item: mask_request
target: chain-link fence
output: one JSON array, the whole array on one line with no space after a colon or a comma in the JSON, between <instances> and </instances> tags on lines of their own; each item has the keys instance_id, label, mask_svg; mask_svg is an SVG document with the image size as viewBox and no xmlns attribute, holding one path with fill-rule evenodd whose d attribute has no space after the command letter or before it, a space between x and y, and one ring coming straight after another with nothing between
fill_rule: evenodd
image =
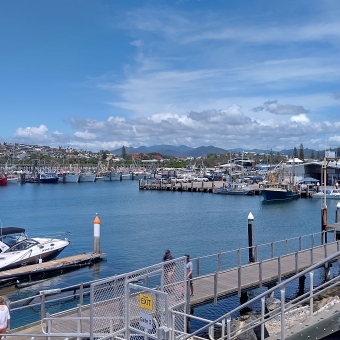
<instances>
[{"instance_id":1,"label":"chain-link fence","mask_svg":"<svg viewBox=\"0 0 340 340\"><path fill-rule=\"evenodd\" d=\"M90 311L90 331L91 339L104 337L115 332L117 336L128 339L137 334L155 339L159 328L164 326L169 327L175 336L181 334L186 331L185 317L178 315L172 320L168 319L170 309L185 312L188 295L185 284L186 280L186 262L185 257L168 261L130 273L108 278L91 284Z\"/></svg>"}]
</instances>

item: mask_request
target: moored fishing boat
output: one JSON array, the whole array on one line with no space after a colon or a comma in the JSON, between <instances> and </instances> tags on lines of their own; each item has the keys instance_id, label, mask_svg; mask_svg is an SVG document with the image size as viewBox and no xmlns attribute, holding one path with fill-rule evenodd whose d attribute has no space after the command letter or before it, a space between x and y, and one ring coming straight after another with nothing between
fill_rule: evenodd
<instances>
[{"instance_id":1,"label":"moored fishing boat","mask_svg":"<svg viewBox=\"0 0 340 340\"><path fill-rule=\"evenodd\" d=\"M80 177L79 173L71 172L63 172L58 174L59 182L62 183L75 183L79 182L79 177Z\"/></svg>"},{"instance_id":2,"label":"moored fishing boat","mask_svg":"<svg viewBox=\"0 0 340 340\"><path fill-rule=\"evenodd\" d=\"M122 180L130 180L132 179L132 175L133 174L124 172L121 174Z\"/></svg>"},{"instance_id":3,"label":"moored fishing boat","mask_svg":"<svg viewBox=\"0 0 340 340\"><path fill-rule=\"evenodd\" d=\"M52 172L48 173L40 173L35 177L33 177L26 179L26 183L39 183L46 184L44 183L53 184L57 184L58 182L58 177L56 173Z\"/></svg>"},{"instance_id":4,"label":"moored fishing boat","mask_svg":"<svg viewBox=\"0 0 340 340\"><path fill-rule=\"evenodd\" d=\"M238 195L246 195L251 196L255 195L255 190L248 187L248 186L249 185L236 183L237 184L232 184L228 186L222 186L213 190L213 193L219 194Z\"/></svg>"},{"instance_id":5,"label":"moored fishing boat","mask_svg":"<svg viewBox=\"0 0 340 340\"><path fill-rule=\"evenodd\" d=\"M91 172L83 172L85 173L80 173L79 180L79 182L94 182L96 178L96 174Z\"/></svg>"},{"instance_id":6,"label":"moored fishing boat","mask_svg":"<svg viewBox=\"0 0 340 340\"><path fill-rule=\"evenodd\" d=\"M283 184L279 184L275 183L277 184L265 184L260 188L263 198L264 201L273 201L288 200L295 199L300 197L300 193L297 187L289 184L281 183Z\"/></svg>"},{"instance_id":7,"label":"moored fishing boat","mask_svg":"<svg viewBox=\"0 0 340 340\"><path fill-rule=\"evenodd\" d=\"M96 176L96 181L110 181L111 179L111 174L110 172L107 172L103 173L98 173Z\"/></svg>"},{"instance_id":8,"label":"moored fishing boat","mask_svg":"<svg viewBox=\"0 0 340 340\"><path fill-rule=\"evenodd\" d=\"M4 186L7 185L7 180L6 176L4 176L1 172L0 174L0 186Z\"/></svg>"}]
</instances>

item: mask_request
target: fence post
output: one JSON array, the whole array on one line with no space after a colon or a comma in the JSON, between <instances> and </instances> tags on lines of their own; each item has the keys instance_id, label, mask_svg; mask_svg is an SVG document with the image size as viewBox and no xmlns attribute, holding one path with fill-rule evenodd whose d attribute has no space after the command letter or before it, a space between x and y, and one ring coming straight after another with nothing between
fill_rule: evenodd
<instances>
[{"instance_id":1,"label":"fence post","mask_svg":"<svg viewBox=\"0 0 340 340\"><path fill-rule=\"evenodd\" d=\"M285 306L285 287L280 291L281 293L281 339L285 339L285 312L284 314Z\"/></svg>"},{"instance_id":2,"label":"fence post","mask_svg":"<svg viewBox=\"0 0 340 340\"><path fill-rule=\"evenodd\" d=\"M302 251L302 236L300 236L299 239L299 251Z\"/></svg>"},{"instance_id":3,"label":"fence post","mask_svg":"<svg viewBox=\"0 0 340 340\"><path fill-rule=\"evenodd\" d=\"M262 261L260 261L259 264L259 287L261 290L262 286Z\"/></svg>"},{"instance_id":4,"label":"fence post","mask_svg":"<svg viewBox=\"0 0 340 340\"><path fill-rule=\"evenodd\" d=\"M82 333L82 321L81 317L82 317L81 305L79 303L78 305L78 309L77 314L79 315L77 315L79 319L77 321L77 334ZM79 340L82 338L78 337L77 336L77 340Z\"/></svg>"},{"instance_id":5,"label":"fence post","mask_svg":"<svg viewBox=\"0 0 340 340\"><path fill-rule=\"evenodd\" d=\"M83 304L83 282L81 282L79 288L79 303L81 307Z\"/></svg>"},{"instance_id":6,"label":"fence post","mask_svg":"<svg viewBox=\"0 0 340 340\"><path fill-rule=\"evenodd\" d=\"M298 252L295 252L295 272L297 275L298 271Z\"/></svg>"},{"instance_id":7,"label":"fence post","mask_svg":"<svg viewBox=\"0 0 340 340\"><path fill-rule=\"evenodd\" d=\"M227 318L227 340L230 340L231 338L231 316L228 315Z\"/></svg>"},{"instance_id":8,"label":"fence post","mask_svg":"<svg viewBox=\"0 0 340 340\"><path fill-rule=\"evenodd\" d=\"M239 247L237 251L238 259L238 267L242 266L241 265L241 260L240 249Z\"/></svg>"},{"instance_id":9,"label":"fence post","mask_svg":"<svg viewBox=\"0 0 340 340\"><path fill-rule=\"evenodd\" d=\"M289 250L289 241L290 240L286 239L286 256L288 254Z\"/></svg>"},{"instance_id":10,"label":"fence post","mask_svg":"<svg viewBox=\"0 0 340 340\"><path fill-rule=\"evenodd\" d=\"M200 275L200 259L201 258L197 257L196 262L196 277L199 277Z\"/></svg>"},{"instance_id":11,"label":"fence post","mask_svg":"<svg viewBox=\"0 0 340 340\"><path fill-rule=\"evenodd\" d=\"M218 277L218 273L214 273L214 305L217 305L217 291Z\"/></svg>"},{"instance_id":12,"label":"fence post","mask_svg":"<svg viewBox=\"0 0 340 340\"><path fill-rule=\"evenodd\" d=\"M261 340L264 340L264 329L265 325L264 323L265 307L265 299L263 296L261 299Z\"/></svg>"},{"instance_id":13,"label":"fence post","mask_svg":"<svg viewBox=\"0 0 340 340\"><path fill-rule=\"evenodd\" d=\"M274 242L271 242L271 258L274 258Z\"/></svg>"},{"instance_id":14,"label":"fence post","mask_svg":"<svg viewBox=\"0 0 340 340\"><path fill-rule=\"evenodd\" d=\"M41 320L45 318L45 293L43 290L41 293Z\"/></svg>"},{"instance_id":15,"label":"fence post","mask_svg":"<svg viewBox=\"0 0 340 340\"><path fill-rule=\"evenodd\" d=\"M310 274L310 316L314 315L313 314L313 271L312 271L308 274Z\"/></svg>"},{"instance_id":16,"label":"fence post","mask_svg":"<svg viewBox=\"0 0 340 340\"><path fill-rule=\"evenodd\" d=\"M241 297L241 267L238 267L238 297Z\"/></svg>"},{"instance_id":17,"label":"fence post","mask_svg":"<svg viewBox=\"0 0 340 340\"><path fill-rule=\"evenodd\" d=\"M281 282L281 256L279 256L278 259L278 282Z\"/></svg>"}]
</instances>

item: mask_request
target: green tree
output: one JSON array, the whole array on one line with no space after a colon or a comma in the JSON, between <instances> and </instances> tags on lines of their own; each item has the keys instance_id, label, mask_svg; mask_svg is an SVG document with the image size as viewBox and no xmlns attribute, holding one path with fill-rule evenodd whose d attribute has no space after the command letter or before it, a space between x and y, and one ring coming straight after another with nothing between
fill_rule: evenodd
<instances>
[{"instance_id":1,"label":"green tree","mask_svg":"<svg viewBox=\"0 0 340 340\"><path fill-rule=\"evenodd\" d=\"M127 158L127 154L125 146L123 144L122 149L122 158L125 159Z\"/></svg>"},{"instance_id":2,"label":"green tree","mask_svg":"<svg viewBox=\"0 0 340 340\"><path fill-rule=\"evenodd\" d=\"M300 144L299 153L299 158L304 161L304 148L302 143Z\"/></svg>"},{"instance_id":3,"label":"green tree","mask_svg":"<svg viewBox=\"0 0 340 340\"><path fill-rule=\"evenodd\" d=\"M293 157L296 158L298 157L298 152L296 147L294 147L293 153Z\"/></svg>"},{"instance_id":4,"label":"green tree","mask_svg":"<svg viewBox=\"0 0 340 340\"><path fill-rule=\"evenodd\" d=\"M209 153L207 156L207 158L217 158L217 155L214 153Z\"/></svg>"}]
</instances>

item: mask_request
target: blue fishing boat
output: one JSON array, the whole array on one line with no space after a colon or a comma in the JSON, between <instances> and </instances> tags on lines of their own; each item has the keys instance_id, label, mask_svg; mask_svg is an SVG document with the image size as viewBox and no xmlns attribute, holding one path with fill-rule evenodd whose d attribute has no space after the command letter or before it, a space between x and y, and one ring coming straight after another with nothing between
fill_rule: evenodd
<instances>
[{"instance_id":1,"label":"blue fishing boat","mask_svg":"<svg viewBox=\"0 0 340 340\"><path fill-rule=\"evenodd\" d=\"M56 173L52 172L48 173L39 173L36 177L32 177L26 180L27 183L49 183L54 184L58 183L58 177Z\"/></svg>"},{"instance_id":2,"label":"blue fishing boat","mask_svg":"<svg viewBox=\"0 0 340 340\"><path fill-rule=\"evenodd\" d=\"M297 187L290 184L280 183L282 184L263 184L262 188L260 189L263 197L264 202L265 201L274 201L287 200L296 199L300 197L300 193Z\"/></svg>"}]
</instances>

